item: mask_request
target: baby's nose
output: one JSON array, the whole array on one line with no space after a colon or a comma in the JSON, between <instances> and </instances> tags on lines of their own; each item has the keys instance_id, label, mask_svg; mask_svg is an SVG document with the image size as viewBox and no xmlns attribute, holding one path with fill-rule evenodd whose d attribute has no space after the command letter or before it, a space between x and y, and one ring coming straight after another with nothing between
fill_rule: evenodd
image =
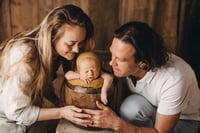
<instances>
[{"instance_id":1,"label":"baby's nose","mask_svg":"<svg viewBox=\"0 0 200 133\"><path fill-rule=\"evenodd\" d=\"M89 71L88 73L91 77L93 75L93 71Z\"/></svg>"}]
</instances>

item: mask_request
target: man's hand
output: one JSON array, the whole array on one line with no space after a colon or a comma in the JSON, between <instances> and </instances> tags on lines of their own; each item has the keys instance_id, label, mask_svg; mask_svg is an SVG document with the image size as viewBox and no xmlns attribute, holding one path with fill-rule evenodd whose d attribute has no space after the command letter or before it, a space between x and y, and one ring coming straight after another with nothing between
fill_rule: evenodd
<instances>
[{"instance_id":1,"label":"man's hand","mask_svg":"<svg viewBox=\"0 0 200 133\"><path fill-rule=\"evenodd\" d=\"M91 117L92 123L88 126L103 128L107 128L114 129L114 130L118 128L118 126L119 122L118 124L120 118L117 116L115 112L114 112L108 107L104 105L98 101L96 102L97 106L100 110L83 109L83 112L91 115Z\"/></svg>"}]
</instances>

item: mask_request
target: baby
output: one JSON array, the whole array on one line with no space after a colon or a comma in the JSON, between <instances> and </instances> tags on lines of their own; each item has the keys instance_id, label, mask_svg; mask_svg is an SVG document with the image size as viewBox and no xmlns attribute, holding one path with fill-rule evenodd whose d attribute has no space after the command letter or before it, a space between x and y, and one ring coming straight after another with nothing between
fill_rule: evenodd
<instances>
[{"instance_id":1,"label":"baby","mask_svg":"<svg viewBox=\"0 0 200 133\"><path fill-rule=\"evenodd\" d=\"M100 78L100 77L104 79L103 85L101 89L101 101L105 104L109 103L108 102L107 97L109 88L111 87L113 81L113 77L112 75L101 71L101 65L98 57L95 53L91 52L82 52L78 57L76 61L76 66L77 70L75 71L69 71L65 74L65 78L68 80L75 79L80 79L84 81L87 84L91 83L94 80Z\"/></svg>"}]
</instances>

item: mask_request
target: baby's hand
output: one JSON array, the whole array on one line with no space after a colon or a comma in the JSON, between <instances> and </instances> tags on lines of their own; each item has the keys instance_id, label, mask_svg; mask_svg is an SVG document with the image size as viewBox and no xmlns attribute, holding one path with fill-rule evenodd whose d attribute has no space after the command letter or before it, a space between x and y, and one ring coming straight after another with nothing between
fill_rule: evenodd
<instances>
[{"instance_id":1,"label":"baby's hand","mask_svg":"<svg viewBox=\"0 0 200 133\"><path fill-rule=\"evenodd\" d=\"M72 70L68 71L65 75L65 78L68 80L75 79L79 79L80 78L80 74L74 71L70 71Z\"/></svg>"},{"instance_id":2,"label":"baby's hand","mask_svg":"<svg viewBox=\"0 0 200 133\"><path fill-rule=\"evenodd\" d=\"M107 97L107 93L103 93L102 91L101 95L101 99L102 103L106 105L108 102Z\"/></svg>"},{"instance_id":3,"label":"baby's hand","mask_svg":"<svg viewBox=\"0 0 200 133\"><path fill-rule=\"evenodd\" d=\"M80 77L81 81L82 80L87 84L91 83L93 81L91 80L93 79L89 78Z\"/></svg>"},{"instance_id":4,"label":"baby's hand","mask_svg":"<svg viewBox=\"0 0 200 133\"><path fill-rule=\"evenodd\" d=\"M86 84L90 83L90 82L87 78L81 77L79 78L84 81Z\"/></svg>"}]
</instances>

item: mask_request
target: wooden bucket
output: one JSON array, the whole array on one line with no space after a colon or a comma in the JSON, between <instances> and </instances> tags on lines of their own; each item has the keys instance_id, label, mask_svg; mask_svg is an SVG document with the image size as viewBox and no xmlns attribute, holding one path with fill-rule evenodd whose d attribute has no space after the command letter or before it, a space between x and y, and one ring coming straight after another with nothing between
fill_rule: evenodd
<instances>
[{"instance_id":1,"label":"wooden bucket","mask_svg":"<svg viewBox=\"0 0 200 133\"><path fill-rule=\"evenodd\" d=\"M101 87L99 86L99 82L100 84L104 84L103 83L101 78L100 83L99 80L97 80L94 82L93 82L94 84L98 83L97 87L98 88L91 87L90 83L85 86L80 86L86 84L81 81L83 83L78 83L80 85L74 85L75 84L77 84L74 82L72 82L74 84L72 85L70 81L70 84L69 81L66 81L64 85L65 89L65 99L66 105L74 105L80 108L97 109L98 109L96 105L96 101L99 100L100 102L101 92ZM74 125L79 128L85 129L88 130L102 130L101 128L89 127L85 127L71 123ZM94 86L96 86L95 84Z\"/></svg>"},{"instance_id":2,"label":"wooden bucket","mask_svg":"<svg viewBox=\"0 0 200 133\"><path fill-rule=\"evenodd\" d=\"M74 105L81 108L96 109L98 109L96 105L96 101L99 100L100 102L101 88L85 87L81 86L73 85L70 83L66 81L65 86L65 99L66 105Z\"/></svg>"}]
</instances>

